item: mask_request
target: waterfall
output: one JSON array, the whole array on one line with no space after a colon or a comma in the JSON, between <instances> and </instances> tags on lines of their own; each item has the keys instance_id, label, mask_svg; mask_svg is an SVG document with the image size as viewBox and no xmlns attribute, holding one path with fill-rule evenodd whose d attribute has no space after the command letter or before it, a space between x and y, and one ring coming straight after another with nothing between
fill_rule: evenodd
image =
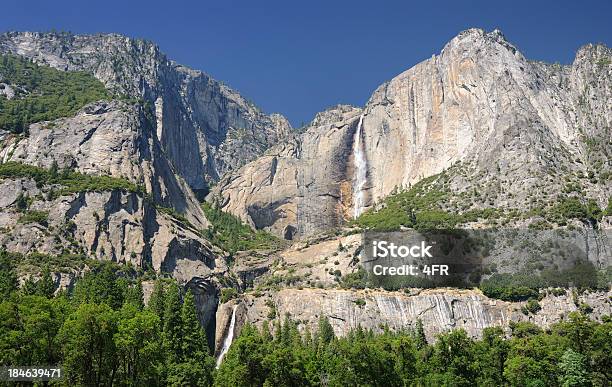
<instances>
[{"instance_id":1,"label":"waterfall","mask_svg":"<svg viewBox=\"0 0 612 387\"><path fill-rule=\"evenodd\" d=\"M234 334L234 329L235 325L237 305L234 304L229 328L227 335L224 340L222 348L218 358L216 362L216 368L220 368L219 367L223 359L230 347L232 343Z\"/></svg>"},{"instance_id":2,"label":"waterfall","mask_svg":"<svg viewBox=\"0 0 612 387\"><path fill-rule=\"evenodd\" d=\"M353 142L354 171L353 184L353 218L356 218L363 213L365 205L365 198L364 187L367 181L367 166L362 139L362 129L363 115L361 115L358 123Z\"/></svg>"}]
</instances>

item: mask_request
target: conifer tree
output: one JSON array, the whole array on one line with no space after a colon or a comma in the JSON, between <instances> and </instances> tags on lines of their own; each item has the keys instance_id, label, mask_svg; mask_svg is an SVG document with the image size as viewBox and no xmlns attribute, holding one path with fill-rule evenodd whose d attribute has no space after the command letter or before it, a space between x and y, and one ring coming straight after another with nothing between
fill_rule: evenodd
<instances>
[{"instance_id":1,"label":"conifer tree","mask_svg":"<svg viewBox=\"0 0 612 387\"><path fill-rule=\"evenodd\" d=\"M182 338L183 332L181 314L181 300L180 291L177 282L172 282L168 288L165 297L164 320L163 337L164 343L164 347L168 355L168 360L177 364L182 358Z\"/></svg>"},{"instance_id":2,"label":"conifer tree","mask_svg":"<svg viewBox=\"0 0 612 387\"><path fill-rule=\"evenodd\" d=\"M165 292L164 285L161 279L155 281L154 287L148 302L147 307L160 318L161 325L163 330L164 323L163 316L164 318L165 302Z\"/></svg>"},{"instance_id":3,"label":"conifer tree","mask_svg":"<svg viewBox=\"0 0 612 387\"><path fill-rule=\"evenodd\" d=\"M416 323L415 332L414 334L415 338L415 342L418 350L424 347L427 343L426 337L424 331L423 324L421 319L418 319Z\"/></svg>"},{"instance_id":4,"label":"conifer tree","mask_svg":"<svg viewBox=\"0 0 612 387\"><path fill-rule=\"evenodd\" d=\"M188 357L195 357L203 359L208 353L207 343L205 333L199 322L196 311L195 300L191 290L188 290L185 296L181 311L182 327L183 332L182 339L182 350L183 354L188 354Z\"/></svg>"},{"instance_id":5,"label":"conifer tree","mask_svg":"<svg viewBox=\"0 0 612 387\"><path fill-rule=\"evenodd\" d=\"M135 285L129 287L126 291L125 299L124 304L130 304L134 306L139 310L142 310L144 306L142 282L138 281Z\"/></svg>"},{"instance_id":6,"label":"conifer tree","mask_svg":"<svg viewBox=\"0 0 612 387\"><path fill-rule=\"evenodd\" d=\"M334 330L326 316L321 316L319 319L317 336L320 342L324 344L330 343L335 337Z\"/></svg>"},{"instance_id":7,"label":"conifer tree","mask_svg":"<svg viewBox=\"0 0 612 387\"><path fill-rule=\"evenodd\" d=\"M42 296L48 298L53 298L55 289L55 284L52 278L49 268L45 266L41 279L37 283L37 293Z\"/></svg>"}]
</instances>

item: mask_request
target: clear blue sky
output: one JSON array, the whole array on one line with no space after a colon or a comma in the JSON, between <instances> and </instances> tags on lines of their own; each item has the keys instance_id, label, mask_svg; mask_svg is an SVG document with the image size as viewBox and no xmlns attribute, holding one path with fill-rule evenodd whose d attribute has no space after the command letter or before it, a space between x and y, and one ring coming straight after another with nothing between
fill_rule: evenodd
<instances>
[{"instance_id":1,"label":"clear blue sky","mask_svg":"<svg viewBox=\"0 0 612 387\"><path fill-rule=\"evenodd\" d=\"M460 31L472 26L491 30L497 27L529 58L570 64L578 47L589 42L600 42L612 46L612 1L425 1L341 1L243 0L190 1L178 0L160 2L125 0L90 1L86 0L3 0L0 9L0 30L67 30L76 33L115 32L155 41L169 57L181 63L206 72L232 86L267 112L279 112L286 115L295 125L309 121L316 112L340 102L362 106L378 85L440 50L444 44Z\"/></svg>"}]
</instances>

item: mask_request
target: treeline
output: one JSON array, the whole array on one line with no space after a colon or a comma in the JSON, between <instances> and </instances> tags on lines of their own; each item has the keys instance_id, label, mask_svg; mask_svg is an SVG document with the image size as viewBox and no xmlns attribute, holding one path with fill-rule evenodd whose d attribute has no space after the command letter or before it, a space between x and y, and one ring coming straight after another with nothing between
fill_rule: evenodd
<instances>
[{"instance_id":1,"label":"treeline","mask_svg":"<svg viewBox=\"0 0 612 387\"><path fill-rule=\"evenodd\" d=\"M608 291L612 282L612 267L598 270L591 262L578 262L573 267L563 270L552 268L543 269L539 272L529 272L523 271L514 274L506 273L497 273L482 281L479 286L485 295L489 297L509 301L521 301L541 295L543 290L553 288L572 288L578 291L591 290Z\"/></svg>"},{"instance_id":2,"label":"treeline","mask_svg":"<svg viewBox=\"0 0 612 387\"><path fill-rule=\"evenodd\" d=\"M0 284L3 300L0 304L0 365L62 365L65 369L64 385L110 386L115 385L211 385L215 359L210 355L205 334L197 318L194 297L190 291L183 293L177 283L171 280L157 280L147 308L143 303L142 285L130 272L110 263L100 264L78 281L71 293L61 292L54 297L55 285L47 269L38 280L28 280L18 287L17 278L4 254L0 258Z\"/></svg>"},{"instance_id":3,"label":"treeline","mask_svg":"<svg viewBox=\"0 0 612 387\"><path fill-rule=\"evenodd\" d=\"M435 343L427 343L421 323L417 322L415 329L393 332L383 327L382 334L357 328L344 337L336 337L329 320L321 317L317 331L299 330L299 324L288 317L271 327L265 322L261 330L247 324L235 340L219 369L215 370L204 332L198 321L192 292L183 293L175 281L167 279L157 280L147 306L143 302L143 290L136 270L110 263L98 263L76 283L72 292L57 291L48 268L36 279L29 279L19 286L10 255L2 252L0 259L0 365L63 365L66 377L60 384L65 385L283 386L474 386L608 386L612 378L612 358L611 354L612 320L606 316L602 324L592 321L580 313L573 313L564 321L544 331L529 322L511 324L511 334L508 339L500 328L485 329L481 340L470 339L462 329L440 335Z\"/></svg>"},{"instance_id":4,"label":"treeline","mask_svg":"<svg viewBox=\"0 0 612 387\"><path fill-rule=\"evenodd\" d=\"M598 270L590 261L579 262L566 269L548 268L539 271L533 270L529 271L523 270L516 273L496 273L474 283L473 287L477 286L487 297L507 301L525 301L531 299L539 299L545 296L547 292L554 288L565 294L565 290L570 288L579 293L586 291L607 291L612 283L612 267ZM440 286L427 278L414 276L396 277L391 276L387 277L375 276L359 265L356 271L342 276L339 280L339 284L342 288L351 289L382 288L389 291L395 291L412 287L425 288L434 288ZM465 283L458 287L472 288Z\"/></svg>"},{"instance_id":5,"label":"treeline","mask_svg":"<svg viewBox=\"0 0 612 387\"><path fill-rule=\"evenodd\" d=\"M37 65L26 58L8 55L0 55L0 83L3 83L2 88L11 87L15 94L10 100L0 92L0 128L16 133L26 132L29 124L42 121L48 121L63 117L72 116L81 108L87 104L98 100L107 99L111 97L101 82L92 75L84 72L62 71L46 66Z\"/></svg>"},{"instance_id":6,"label":"treeline","mask_svg":"<svg viewBox=\"0 0 612 387\"><path fill-rule=\"evenodd\" d=\"M385 330L380 334L358 328L341 338L335 337L329 321L321 318L318 330L312 335L307 329L303 334L299 333L296 323L288 319L271 334L268 326L264 324L262 331L248 325L243 328L240 335L233 343L215 377L216 386L503 386L608 386L612 378L612 361L610 345L612 334L612 322L608 317L604 323L595 323L579 313L572 313L566 321L553 325L550 330L544 331L531 323L523 322L511 325L511 337L506 339L501 328L486 328L480 340L470 339L462 329L440 335L434 344L427 343L420 325L413 331L393 332Z\"/></svg>"}]
</instances>

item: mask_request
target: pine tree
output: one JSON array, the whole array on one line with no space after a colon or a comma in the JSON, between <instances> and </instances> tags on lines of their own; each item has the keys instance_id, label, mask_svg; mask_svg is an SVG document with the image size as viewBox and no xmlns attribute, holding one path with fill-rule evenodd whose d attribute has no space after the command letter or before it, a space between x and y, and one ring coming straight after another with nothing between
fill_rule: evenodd
<instances>
[{"instance_id":1,"label":"pine tree","mask_svg":"<svg viewBox=\"0 0 612 387\"><path fill-rule=\"evenodd\" d=\"M59 167L57 161L55 160L54 159L50 168L49 173L50 178L54 179L57 178L58 174Z\"/></svg>"},{"instance_id":2,"label":"pine tree","mask_svg":"<svg viewBox=\"0 0 612 387\"><path fill-rule=\"evenodd\" d=\"M262 333L261 335L264 342L269 342L273 341L273 337L270 331L269 323L268 320L264 320L263 324L262 325Z\"/></svg>"},{"instance_id":3,"label":"pine tree","mask_svg":"<svg viewBox=\"0 0 612 387\"><path fill-rule=\"evenodd\" d=\"M420 349L426 346L427 344L426 336L425 335L423 325L421 319L418 319L416 323L415 331L414 333L417 349Z\"/></svg>"},{"instance_id":4,"label":"pine tree","mask_svg":"<svg viewBox=\"0 0 612 387\"><path fill-rule=\"evenodd\" d=\"M318 324L318 330L317 335L320 342L326 344L330 343L335 337L335 334L332 326L329 321L329 319L325 316L320 316Z\"/></svg>"},{"instance_id":5,"label":"pine tree","mask_svg":"<svg viewBox=\"0 0 612 387\"><path fill-rule=\"evenodd\" d=\"M47 298L53 298L55 289L55 284L52 278L49 268L45 267L43 271L42 277L36 284L37 290L37 294L43 296Z\"/></svg>"},{"instance_id":6,"label":"pine tree","mask_svg":"<svg viewBox=\"0 0 612 387\"><path fill-rule=\"evenodd\" d=\"M22 193L20 193L17 198L15 202L16 207L20 210L22 210L22 211L27 209L29 205L27 197Z\"/></svg>"},{"instance_id":7,"label":"pine tree","mask_svg":"<svg viewBox=\"0 0 612 387\"><path fill-rule=\"evenodd\" d=\"M142 282L139 280L136 285L129 287L126 291L125 297L124 304L130 304L138 308L138 310L142 310L144 306Z\"/></svg>"},{"instance_id":8,"label":"pine tree","mask_svg":"<svg viewBox=\"0 0 612 387\"><path fill-rule=\"evenodd\" d=\"M179 287L176 282L172 282L169 287L165 296L164 321L163 337L164 343L164 347L168 355L168 359L172 362L177 363L182 359L182 336L183 332L181 314L181 300Z\"/></svg>"},{"instance_id":9,"label":"pine tree","mask_svg":"<svg viewBox=\"0 0 612 387\"><path fill-rule=\"evenodd\" d=\"M18 279L16 274L13 268L13 262L10 255L3 250L0 250L0 296L3 299L7 299L12 292L16 291L19 287Z\"/></svg>"},{"instance_id":10,"label":"pine tree","mask_svg":"<svg viewBox=\"0 0 612 387\"><path fill-rule=\"evenodd\" d=\"M180 312L179 326L182 337L180 342L181 346L181 352L179 356L172 357L168 365L168 383L172 385L212 385L213 381L212 376L215 364L214 359L209 355L205 333L200 324L197 315L194 297L190 290L185 296ZM167 302L173 303L176 298L173 284L169 291L169 295Z\"/></svg>"},{"instance_id":11,"label":"pine tree","mask_svg":"<svg viewBox=\"0 0 612 387\"><path fill-rule=\"evenodd\" d=\"M197 316L194 296L190 290L188 290L185 296L181 311L182 328L183 332L182 351L185 359L196 357L204 357L204 355L208 354L208 348L205 333L200 324Z\"/></svg>"},{"instance_id":12,"label":"pine tree","mask_svg":"<svg viewBox=\"0 0 612 387\"><path fill-rule=\"evenodd\" d=\"M165 291L163 281L159 279L155 281L154 287L148 302L147 307L160 318L161 326L164 327L164 319L163 321L165 306Z\"/></svg>"}]
</instances>

